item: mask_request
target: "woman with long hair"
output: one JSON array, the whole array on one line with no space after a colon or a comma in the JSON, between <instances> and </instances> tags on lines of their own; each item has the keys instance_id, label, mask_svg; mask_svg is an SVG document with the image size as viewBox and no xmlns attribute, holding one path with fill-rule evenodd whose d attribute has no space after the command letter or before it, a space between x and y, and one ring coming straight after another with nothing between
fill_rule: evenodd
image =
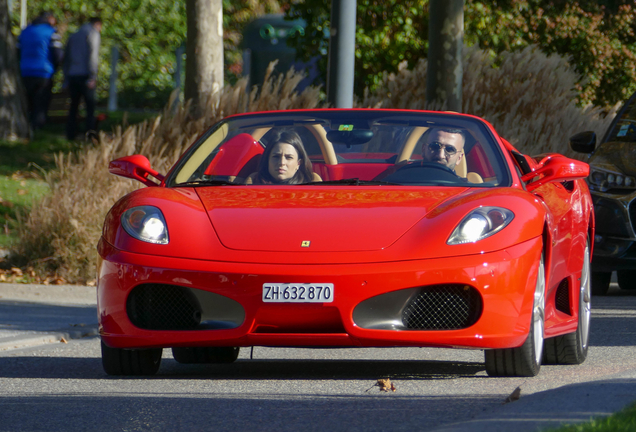
<instances>
[{"instance_id":1,"label":"woman with long hair","mask_svg":"<svg viewBox=\"0 0 636 432\"><path fill-rule=\"evenodd\" d=\"M260 160L259 165L258 172L249 176L245 184L300 184L315 181L317 176L313 172L311 163L299 135L295 131L284 130L274 132Z\"/></svg>"}]
</instances>

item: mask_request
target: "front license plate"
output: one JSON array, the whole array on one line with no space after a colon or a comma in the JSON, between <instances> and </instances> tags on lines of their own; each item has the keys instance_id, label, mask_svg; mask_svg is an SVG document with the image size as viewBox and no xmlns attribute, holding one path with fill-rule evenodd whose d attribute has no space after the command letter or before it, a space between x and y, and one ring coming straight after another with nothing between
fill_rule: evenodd
<instances>
[{"instance_id":1,"label":"front license plate","mask_svg":"<svg viewBox=\"0 0 636 432\"><path fill-rule=\"evenodd\" d=\"M282 283L264 283L262 298L263 302L281 302L304 303L324 303L333 302L334 294L334 284L330 283L292 283L288 284Z\"/></svg>"}]
</instances>

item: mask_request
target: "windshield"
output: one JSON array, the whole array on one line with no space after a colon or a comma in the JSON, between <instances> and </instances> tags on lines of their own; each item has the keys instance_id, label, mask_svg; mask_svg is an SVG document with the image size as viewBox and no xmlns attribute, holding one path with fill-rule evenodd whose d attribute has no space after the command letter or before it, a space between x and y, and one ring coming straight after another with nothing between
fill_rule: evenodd
<instances>
[{"instance_id":1,"label":"windshield","mask_svg":"<svg viewBox=\"0 0 636 432\"><path fill-rule=\"evenodd\" d=\"M240 186L253 187L267 185L391 185L489 187L509 185L510 177L502 156L502 151L484 122L476 118L449 113L436 113L382 110L308 110L232 116L213 127L186 152L166 180L167 186Z\"/></svg>"}]
</instances>

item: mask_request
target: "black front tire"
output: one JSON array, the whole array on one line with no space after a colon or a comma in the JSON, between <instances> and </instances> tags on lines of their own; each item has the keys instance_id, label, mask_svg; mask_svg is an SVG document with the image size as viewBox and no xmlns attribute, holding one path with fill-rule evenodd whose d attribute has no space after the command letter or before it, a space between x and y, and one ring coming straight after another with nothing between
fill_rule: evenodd
<instances>
[{"instance_id":1,"label":"black front tire","mask_svg":"<svg viewBox=\"0 0 636 432\"><path fill-rule=\"evenodd\" d=\"M612 273L610 272L591 272L591 289L592 295L599 296L603 296L607 294L610 285Z\"/></svg>"},{"instance_id":2,"label":"black front tire","mask_svg":"<svg viewBox=\"0 0 636 432\"><path fill-rule=\"evenodd\" d=\"M151 376L156 374L159 369L161 362L162 352L162 348L150 349L126 349L114 348L108 347L102 340L101 344L102 358L102 363L104 371L109 375L138 376Z\"/></svg>"},{"instance_id":3,"label":"black front tire","mask_svg":"<svg viewBox=\"0 0 636 432\"><path fill-rule=\"evenodd\" d=\"M184 364L223 364L232 363L238 358L240 347L173 347L172 351L174 359L179 363Z\"/></svg>"},{"instance_id":4,"label":"black front tire","mask_svg":"<svg viewBox=\"0 0 636 432\"><path fill-rule=\"evenodd\" d=\"M521 347L509 349L497 349L485 350L485 362L487 374L492 377L534 377L540 372L541 362L534 361L536 349L534 342L534 325L531 329L525 342Z\"/></svg>"}]
</instances>

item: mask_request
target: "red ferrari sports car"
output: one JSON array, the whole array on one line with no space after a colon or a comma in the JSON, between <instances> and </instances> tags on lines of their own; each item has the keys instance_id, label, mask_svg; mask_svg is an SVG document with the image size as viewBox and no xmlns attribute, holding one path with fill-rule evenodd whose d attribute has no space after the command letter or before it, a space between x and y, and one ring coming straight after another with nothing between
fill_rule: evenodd
<instances>
[{"instance_id":1,"label":"red ferrari sports car","mask_svg":"<svg viewBox=\"0 0 636 432\"><path fill-rule=\"evenodd\" d=\"M235 361L241 347L259 346L310 347L440 347L484 350L486 372L492 376L535 376L543 364L580 364L587 357L590 317L590 256L594 234L594 211L585 178L589 173L588 164L556 154L523 156L482 118L457 113L374 109L316 109L232 115L212 127L191 146L165 176L153 170L144 155L127 156L111 162L110 172L147 185L121 198L108 213L98 247L98 310L104 370L111 375L154 375L159 369L163 348L170 348L177 363L219 363Z\"/></svg>"}]
</instances>

